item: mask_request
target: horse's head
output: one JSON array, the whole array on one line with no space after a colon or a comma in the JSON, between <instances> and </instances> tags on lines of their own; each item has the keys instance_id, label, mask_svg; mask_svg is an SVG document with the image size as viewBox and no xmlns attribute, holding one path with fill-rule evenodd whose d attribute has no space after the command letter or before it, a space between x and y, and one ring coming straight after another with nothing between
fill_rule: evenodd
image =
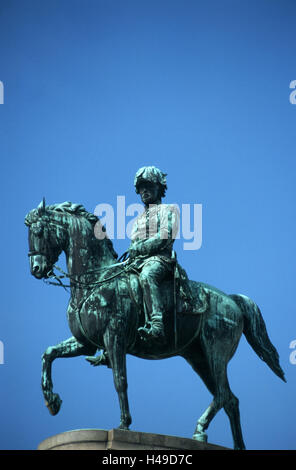
<instances>
[{"instance_id":1,"label":"horse's head","mask_svg":"<svg viewBox=\"0 0 296 470\"><path fill-rule=\"evenodd\" d=\"M57 239L56 233L50 223L50 215L45 206L45 200L43 197L43 201L39 205L37 209L34 209L27 214L25 218L25 223L29 228L29 251L28 255L30 259L30 269L32 275L39 279L48 277L48 275L52 270L54 264L57 260L62 250L60 240Z\"/></svg>"},{"instance_id":2,"label":"horse's head","mask_svg":"<svg viewBox=\"0 0 296 470\"><path fill-rule=\"evenodd\" d=\"M97 237L95 228L100 222L97 216L86 211L82 205L72 203L68 201L63 203L45 206L44 198L39 206L28 213L25 219L25 223L29 228L29 251L31 274L39 279L49 277L52 273L53 267L62 251L66 253L67 265L69 274L78 274L113 263L118 254L114 251L112 242L106 236L102 239Z\"/></svg>"}]
</instances>

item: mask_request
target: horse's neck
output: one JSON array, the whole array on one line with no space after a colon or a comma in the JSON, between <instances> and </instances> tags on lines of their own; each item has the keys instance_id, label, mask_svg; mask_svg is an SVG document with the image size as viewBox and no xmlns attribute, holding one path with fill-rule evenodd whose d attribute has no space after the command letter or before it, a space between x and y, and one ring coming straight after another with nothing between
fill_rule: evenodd
<instances>
[{"instance_id":1,"label":"horse's neck","mask_svg":"<svg viewBox=\"0 0 296 470\"><path fill-rule=\"evenodd\" d=\"M94 237L94 233L92 229L82 230L78 223L73 227L73 223L69 234L69 238L66 250L65 251L69 275L82 275L98 269L96 276L100 277L101 273L98 271L103 269L102 268L109 266L115 262L114 256L108 246L105 240L99 240Z\"/></svg>"}]
</instances>

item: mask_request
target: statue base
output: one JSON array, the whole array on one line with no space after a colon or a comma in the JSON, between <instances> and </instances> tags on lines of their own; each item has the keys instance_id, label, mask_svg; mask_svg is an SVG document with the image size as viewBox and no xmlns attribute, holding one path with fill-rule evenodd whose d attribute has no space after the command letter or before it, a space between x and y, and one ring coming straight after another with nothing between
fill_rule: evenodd
<instances>
[{"instance_id":1,"label":"statue base","mask_svg":"<svg viewBox=\"0 0 296 470\"><path fill-rule=\"evenodd\" d=\"M130 450L184 450L188 451L205 450L230 450L228 448L204 442L200 442L192 439L166 435L116 429L107 430L95 429L84 429L80 430L75 430L62 433L53 436L46 439L40 443L37 450Z\"/></svg>"}]
</instances>

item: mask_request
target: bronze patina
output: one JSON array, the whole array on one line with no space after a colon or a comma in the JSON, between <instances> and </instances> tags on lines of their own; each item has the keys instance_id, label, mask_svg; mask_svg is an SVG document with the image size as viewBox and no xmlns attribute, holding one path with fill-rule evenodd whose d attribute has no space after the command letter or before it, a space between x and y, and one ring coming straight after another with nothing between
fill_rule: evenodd
<instances>
[{"instance_id":1,"label":"bronze patina","mask_svg":"<svg viewBox=\"0 0 296 470\"><path fill-rule=\"evenodd\" d=\"M240 422L239 401L230 388L227 376L227 364L234 354L243 333L256 353L271 369L276 375L285 380L284 373L280 366L278 353L269 338L259 307L249 298L243 295L229 295L210 285L188 279L186 273L177 262L172 249L178 225L178 214L174 206L161 204L166 188L166 175L154 167L143 167L136 173L135 186L144 204L144 212L137 220L133 230L131 243L128 252L119 261L110 239L106 236L102 238L96 237L94 227L101 222L98 217L86 211L82 205L68 202L46 206L44 201L26 215L25 222L29 229L29 254L31 275L59 285L64 285L61 279L65 277L69 280L70 298L67 313L68 321L72 336L58 344L47 348L42 357L42 389L47 407L52 414L58 414L62 402L58 394L53 392L51 372L52 362L57 358L85 355L92 365L104 364L112 368L115 386L119 399L121 415L119 428L128 429L132 421L129 409L127 390L126 355L131 354L144 359L163 359L175 356L182 356L201 378L213 396L213 401L197 422L192 439L207 441L206 430L217 412L223 407L229 417L235 449L245 449ZM67 273L54 274L55 264L63 251L66 255ZM104 351L96 357L97 351Z\"/></svg>"}]
</instances>

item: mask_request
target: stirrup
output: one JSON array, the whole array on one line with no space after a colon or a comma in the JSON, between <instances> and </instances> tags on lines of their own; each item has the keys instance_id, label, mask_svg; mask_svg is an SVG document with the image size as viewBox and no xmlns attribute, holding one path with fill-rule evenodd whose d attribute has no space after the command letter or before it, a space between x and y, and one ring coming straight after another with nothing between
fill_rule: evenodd
<instances>
[{"instance_id":1,"label":"stirrup","mask_svg":"<svg viewBox=\"0 0 296 470\"><path fill-rule=\"evenodd\" d=\"M163 326L156 327L155 325L151 324L150 327L146 327L148 326L138 328L138 331L142 339L146 340L149 339L162 339L165 337L164 332Z\"/></svg>"}]
</instances>

